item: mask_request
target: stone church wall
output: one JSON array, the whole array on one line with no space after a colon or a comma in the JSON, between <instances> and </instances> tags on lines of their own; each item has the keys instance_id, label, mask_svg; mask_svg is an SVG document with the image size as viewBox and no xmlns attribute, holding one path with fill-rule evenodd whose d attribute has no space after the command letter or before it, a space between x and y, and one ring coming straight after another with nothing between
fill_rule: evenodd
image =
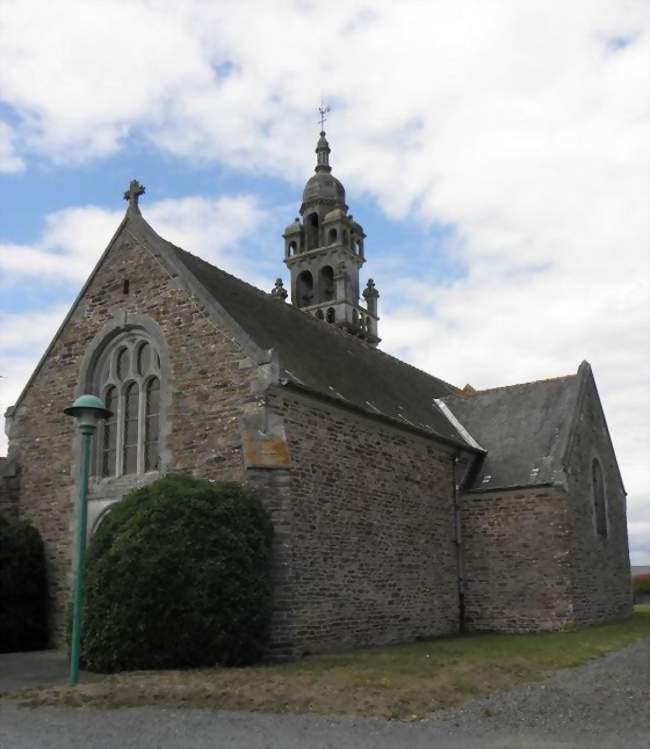
<instances>
[{"instance_id":1,"label":"stone church wall","mask_svg":"<svg viewBox=\"0 0 650 749\"><path fill-rule=\"evenodd\" d=\"M291 503L285 530L279 530L287 545L284 588L274 629L274 648L288 647L293 655L367 645L382 644L457 632L459 617L451 478L451 455L430 440L324 401L285 390L275 392L269 404L283 418L292 463L281 479L285 505Z\"/></svg>"},{"instance_id":2,"label":"stone church wall","mask_svg":"<svg viewBox=\"0 0 650 749\"><path fill-rule=\"evenodd\" d=\"M585 393L568 459L568 482L571 495L571 509L574 534L574 612L577 624L588 624L629 616L632 612L632 601L626 515L626 497L616 465L616 460L593 381L589 379L585 384ZM595 518L592 464L594 458L599 460L604 478L607 530L605 537L598 533Z\"/></svg>"},{"instance_id":3,"label":"stone church wall","mask_svg":"<svg viewBox=\"0 0 650 749\"><path fill-rule=\"evenodd\" d=\"M462 498L462 528L465 587L465 625L470 630L520 631L559 628L573 621L572 604L573 563L570 553L573 531L567 493L555 488L538 487L519 490L509 490L465 494Z\"/></svg>"},{"instance_id":4,"label":"stone church wall","mask_svg":"<svg viewBox=\"0 0 650 749\"><path fill-rule=\"evenodd\" d=\"M14 462L10 461L6 458L0 458L0 515L6 519L15 519L18 517L19 483L20 478Z\"/></svg>"},{"instance_id":5,"label":"stone church wall","mask_svg":"<svg viewBox=\"0 0 650 749\"><path fill-rule=\"evenodd\" d=\"M70 593L73 516L78 449L73 420L61 412L76 396L84 354L98 332L110 321L124 319L124 313L145 315L157 324L169 350L167 423L160 426L166 437L164 469L168 471L187 471L204 478L243 479L239 422L244 402L250 399L254 365L242 350L191 297L160 259L127 236L117 240L26 392L15 413L10 436L11 454L17 457L21 470L20 514L32 520L41 533L45 543L54 631L52 644L62 644L63 613ZM116 500L136 481L151 480L159 474L153 472L132 480L108 480L93 489L97 497ZM129 279L128 295L124 293L123 280Z\"/></svg>"}]
</instances>

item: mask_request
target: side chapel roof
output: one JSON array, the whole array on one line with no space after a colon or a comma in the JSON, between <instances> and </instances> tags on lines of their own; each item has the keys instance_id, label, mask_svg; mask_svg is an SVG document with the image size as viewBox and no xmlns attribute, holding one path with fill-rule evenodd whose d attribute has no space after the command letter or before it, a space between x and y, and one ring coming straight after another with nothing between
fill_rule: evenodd
<instances>
[{"instance_id":1,"label":"side chapel roof","mask_svg":"<svg viewBox=\"0 0 650 749\"><path fill-rule=\"evenodd\" d=\"M488 491L510 487L544 485L562 482L564 478L564 460L569 439L573 429L582 383L591 370L587 362L582 362L578 374L480 391L464 391L445 397L443 403L487 453L470 489Z\"/></svg>"}]
</instances>

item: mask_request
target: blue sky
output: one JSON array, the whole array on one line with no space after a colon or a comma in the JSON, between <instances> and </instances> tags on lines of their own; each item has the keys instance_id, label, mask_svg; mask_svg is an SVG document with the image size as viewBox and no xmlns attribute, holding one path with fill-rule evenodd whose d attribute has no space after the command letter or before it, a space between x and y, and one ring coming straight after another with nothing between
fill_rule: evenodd
<instances>
[{"instance_id":1,"label":"blue sky","mask_svg":"<svg viewBox=\"0 0 650 749\"><path fill-rule=\"evenodd\" d=\"M635 0L570 0L559 7L540 1L396 3L387 0L320 3L307 1L147 3L0 0L0 315L0 411L14 401L73 298L116 227L126 206L121 196L133 176L146 185L142 213L165 237L265 289L284 272L281 231L296 215L304 183L313 170L320 96L333 108L327 123L335 175L346 185L349 208L367 232L365 278L372 275L380 292L380 331L385 349L453 383L490 387L575 372L582 358L593 366L628 490L632 558L650 564L648 284L649 103L647 6Z\"/></svg>"}]
</instances>

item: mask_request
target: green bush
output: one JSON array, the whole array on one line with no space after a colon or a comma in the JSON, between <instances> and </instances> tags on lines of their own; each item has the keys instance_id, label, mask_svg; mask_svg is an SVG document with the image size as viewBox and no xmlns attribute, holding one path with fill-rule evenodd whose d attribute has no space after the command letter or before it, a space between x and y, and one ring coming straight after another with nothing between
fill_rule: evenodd
<instances>
[{"instance_id":1,"label":"green bush","mask_svg":"<svg viewBox=\"0 0 650 749\"><path fill-rule=\"evenodd\" d=\"M39 533L32 525L25 521L8 521L0 516L0 652L12 652L43 649L47 644L47 587L43 544Z\"/></svg>"},{"instance_id":2,"label":"green bush","mask_svg":"<svg viewBox=\"0 0 650 749\"><path fill-rule=\"evenodd\" d=\"M116 504L100 525L88 548L85 607L82 630L81 659L89 670L106 671L249 664L261 658L266 642L272 603L271 561L272 525L261 503L244 486L233 483L213 483L182 476L168 476L146 487L134 491Z\"/></svg>"},{"instance_id":3,"label":"green bush","mask_svg":"<svg viewBox=\"0 0 650 749\"><path fill-rule=\"evenodd\" d=\"M633 591L635 596L642 594L650 594L650 574L641 574L633 577L632 582Z\"/></svg>"}]
</instances>

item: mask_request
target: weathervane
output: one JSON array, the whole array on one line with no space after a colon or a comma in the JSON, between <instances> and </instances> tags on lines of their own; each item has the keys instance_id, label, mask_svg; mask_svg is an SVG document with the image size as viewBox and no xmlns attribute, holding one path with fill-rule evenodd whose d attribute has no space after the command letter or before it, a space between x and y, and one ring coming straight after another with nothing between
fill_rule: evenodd
<instances>
[{"instance_id":1,"label":"weathervane","mask_svg":"<svg viewBox=\"0 0 650 749\"><path fill-rule=\"evenodd\" d=\"M324 132L324 124L326 120L326 114L330 112L331 108L328 106L324 106L321 99L321 105L318 109L320 116L319 120L320 124L321 132Z\"/></svg>"}]
</instances>

